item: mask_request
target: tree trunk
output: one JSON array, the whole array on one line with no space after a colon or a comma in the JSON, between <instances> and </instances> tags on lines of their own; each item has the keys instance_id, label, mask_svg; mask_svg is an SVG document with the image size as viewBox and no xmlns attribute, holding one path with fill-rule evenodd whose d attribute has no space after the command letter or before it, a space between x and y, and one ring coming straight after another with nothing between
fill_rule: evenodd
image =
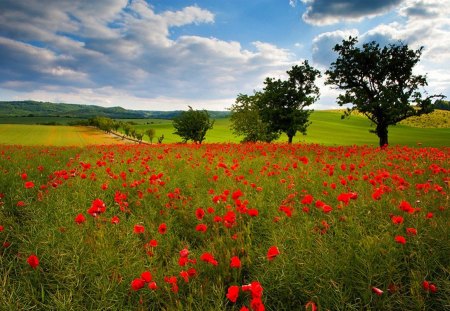
<instances>
[{"instance_id":1,"label":"tree trunk","mask_svg":"<svg viewBox=\"0 0 450 311\"><path fill-rule=\"evenodd\" d=\"M291 144L293 140L293 136L288 136L288 143Z\"/></svg>"},{"instance_id":2,"label":"tree trunk","mask_svg":"<svg viewBox=\"0 0 450 311\"><path fill-rule=\"evenodd\" d=\"M379 138L379 146L382 147L382 148L387 146L388 144L388 126L382 125L377 125L376 131L377 135Z\"/></svg>"}]
</instances>

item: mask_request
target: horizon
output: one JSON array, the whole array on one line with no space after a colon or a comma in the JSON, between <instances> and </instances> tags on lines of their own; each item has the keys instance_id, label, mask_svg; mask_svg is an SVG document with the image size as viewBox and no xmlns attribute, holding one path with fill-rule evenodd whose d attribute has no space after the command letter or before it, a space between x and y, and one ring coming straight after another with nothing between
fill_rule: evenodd
<instances>
[{"instance_id":1,"label":"horizon","mask_svg":"<svg viewBox=\"0 0 450 311\"><path fill-rule=\"evenodd\" d=\"M133 110L162 111L183 110L190 106L196 109L228 111L239 93L252 94L254 90L261 90L265 77L284 78L287 70L305 60L323 73L338 56L331 50L333 46L349 36L357 36L360 42L376 41L382 46L402 41L412 49L424 48L421 60L415 68L414 74L427 74L428 85L425 90L431 94L450 95L450 73L443 68L450 68L450 9L446 3L436 0L379 0L368 3L354 0L302 0L228 1L132 0L114 0L107 2L59 0L46 0L42 2L4 0L0 4L0 96L7 101L21 101L25 100L117 107ZM323 77L318 81L321 91L321 99L310 108L315 110L346 109L336 104L336 97L341 92L323 85Z\"/></svg>"}]
</instances>

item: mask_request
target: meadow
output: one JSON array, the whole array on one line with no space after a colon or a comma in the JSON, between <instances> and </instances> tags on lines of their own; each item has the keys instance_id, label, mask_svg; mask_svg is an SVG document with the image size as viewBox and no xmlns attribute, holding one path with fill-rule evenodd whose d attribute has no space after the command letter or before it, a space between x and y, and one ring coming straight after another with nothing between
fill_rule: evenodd
<instances>
[{"instance_id":1,"label":"meadow","mask_svg":"<svg viewBox=\"0 0 450 311\"><path fill-rule=\"evenodd\" d=\"M97 134L94 140L84 136L80 139L75 137L79 136L80 128L75 126L75 133L70 133L72 129L65 127L42 126L38 127L31 124L53 122L65 124L74 120L70 118L50 118L46 121L43 117L33 117L11 118L0 119L0 144L14 144L19 142L23 144L68 146L73 145L78 145L77 139L81 141L81 145L94 144L104 144L113 143L109 137ZM297 134L294 138L294 143L315 143L330 146L357 145L363 145L378 146L378 137L368 131L373 128L368 119L359 115L353 115L347 119L341 120L342 111L316 111L311 114L311 122L306 135ZM415 120L414 124L422 125L418 127L402 124L389 127L389 140L391 145L426 146L434 147L447 146L450 139L450 128L446 126L444 115L450 115L449 113L442 111L435 113L422 122ZM156 129L156 136L152 142L157 143L157 138L164 134L163 143L181 143L180 137L173 134L174 130L171 120L157 119L122 119L123 122L132 122L134 128L141 133L150 128ZM229 118L216 119L213 129L207 132L205 143L217 143L240 142L243 138L235 136L231 131ZM287 137L283 133L277 142L287 142ZM442 128L424 128L425 124L437 125ZM48 138L49 135L54 137L57 132L61 133L58 139ZM12 125L21 122L30 125ZM147 134L143 141L149 142ZM27 133L37 132L31 136ZM5 122L11 124L1 124Z\"/></svg>"},{"instance_id":2,"label":"meadow","mask_svg":"<svg viewBox=\"0 0 450 311\"><path fill-rule=\"evenodd\" d=\"M391 146L385 149L368 146L326 146L314 144L225 144L100 145L83 147L0 146L0 309L11 310L315 310L427 310L446 310L450 304L449 169L450 148Z\"/></svg>"}]
</instances>

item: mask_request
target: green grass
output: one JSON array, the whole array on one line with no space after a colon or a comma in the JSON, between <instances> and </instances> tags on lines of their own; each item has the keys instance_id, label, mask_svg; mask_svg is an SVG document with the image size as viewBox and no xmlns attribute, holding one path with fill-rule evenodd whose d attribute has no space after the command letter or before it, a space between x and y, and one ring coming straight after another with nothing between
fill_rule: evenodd
<instances>
[{"instance_id":1,"label":"green grass","mask_svg":"<svg viewBox=\"0 0 450 311\"><path fill-rule=\"evenodd\" d=\"M28 125L37 124L44 124L52 122L54 122L59 125L68 125L69 123L73 123L73 122L86 120L87 119L79 118L57 117L0 117L0 124L30 124Z\"/></svg>"},{"instance_id":2,"label":"green grass","mask_svg":"<svg viewBox=\"0 0 450 311\"><path fill-rule=\"evenodd\" d=\"M374 128L365 117L358 115L353 115L349 118L341 119L341 111L314 111L309 119L313 122L308 128L307 135L297 134L294 138L294 143L316 143L330 146L335 145L363 145L378 146L378 137L368 131ZM414 146L419 144L423 146L447 146L450 139L450 128L421 128L401 124L389 127L389 141L391 145L403 145ZM181 143L180 137L173 134L174 131L171 120L157 119L127 119L122 121L130 121L136 123L133 127L138 131L143 132L150 127L156 130L156 136L153 142L157 143L157 138L164 134L163 143ZM35 128L36 130L27 129L15 131L12 127L7 133L4 128L9 126L3 125L0 129L3 129L3 134L0 138L0 143L9 144L21 139L23 135L31 137L22 139L24 144L47 144L50 140L45 133L54 131L54 129ZM241 138L234 136L230 129L230 119L216 119L213 128L206 135L205 143L239 142ZM43 118L7 118L4 122L27 122L32 123L58 122L58 118L47 119ZM77 142L77 137L65 140L62 133L59 139L55 140L55 145L69 145ZM287 136L283 134L277 142L287 142ZM67 122L74 119L61 118ZM148 141L148 137L144 135L144 141ZM96 143L94 138L88 143ZM40 139L38 133L44 135ZM34 132L31 136L28 132ZM71 131L67 129L63 131ZM102 139L99 143L103 143Z\"/></svg>"},{"instance_id":3,"label":"green grass","mask_svg":"<svg viewBox=\"0 0 450 311\"><path fill-rule=\"evenodd\" d=\"M389 147L383 150L372 147L330 147L302 144L164 144L160 145L122 145L75 147L0 146L0 310L239 310L244 305L250 309L251 293L240 290L236 304L226 298L228 287L258 282L263 288L261 299L266 311L303 310L310 300L322 310L447 310L450 303L448 174L449 148ZM153 291L146 286L134 292L130 283L149 270L159 289ZM106 204L105 211L95 218L86 212L97 197ZM276 246L281 253L271 261L266 257L270 246ZM204 262L200 256L210 252L217 261L217 266ZM26 262L31 253L39 257L39 265L34 269ZM230 268L230 258L238 256L243 266L238 269ZM189 249L187 265L180 265L180 250ZM422 288L425 280L437 285L437 292L433 293ZM186 283L180 274L194 268L196 273ZM177 278L178 291L165 281L170 277ZM79 213L87 217L85 222L77 225L75 218ZM400 209L404 200L414 208L411 212ZM167 223L167 232L163 235L157 230L161 223ZM138 234L133 232L136 224L144 226L145 232ZM395 243L395 236L405 236L406 244ZM393 223L392 215L403 217L403 223ZM206 224L206 232L196 231L197 224ZM417 235L407 235L407 228L417 229ZM341 194L352 194L352 200L340 199ZM379 296L372 292L374 286L384 292ZM148 247L149 240L157 240L158 246ZM112 216L118 216L120 223L111 223ZM199 217L199 207L205 211L203 218ZM306 195L312 195L311 202L304 201ZM326 211L319 201L331 207ZM35 183L27 188L26 181Z\"/></svg>"}]
</instances>

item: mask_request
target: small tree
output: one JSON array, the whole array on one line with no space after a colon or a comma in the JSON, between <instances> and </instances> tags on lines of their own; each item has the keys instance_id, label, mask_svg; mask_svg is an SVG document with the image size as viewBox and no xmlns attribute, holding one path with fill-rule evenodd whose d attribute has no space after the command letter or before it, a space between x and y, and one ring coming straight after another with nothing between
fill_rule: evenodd
<instances>
[{"instance_id":1,"label":"small tree","mask_svg":"<svg viewBox=\"0 0 450 311\"><path fill-rule=\"evenodd\" d=\"M343 40L342 44L338 44L332 49L339 54L337 59L326 72L328 76L326 84L335 85L338 89L345 90L344 94L338 96L338 105L352 104L353 106L347 110L345 116L349 116L352 110L356 109L368 117L376 126L375 132L379 138L379 145L384 146L388 144L388 125L394 125L409 117L433 112L432 98L445 98L441 95L433 95L423 98L419 88L427 85L426 77L421 75L413 75L412 71L415 65L419 62L423 47L416 50L410 50L407 45L401 43L396 45L392 44L381 48L375 41L363 44L361 48L357 47L357 38L351 37L347 40Z\"/></svg>"},{"instance_id":2,"label":"small tree","mask_svg":"<svg viewBox=\"0 0 450 311\"><path fill-rule=\"evenodd\" d=\"M280 132L274 132L270 130L268 124L263 122L258 111L257 102L261 96L260 91L251 96L239 94L234 104L230 109L232 113L230 118L231 122L231 128L234 134L240 136L244 136L242 142L258 142L256 141L270 142L276 139L280 136Z\"/></svg>"},{"instance_id":3,"label":"small tree","mask_svg":"<svg viewBox=\"0 0 450 311\"><path fill-rule=\"evenodd\" d=\"M209 113L205 110L200 111L198 110L194 110L189 105L189 110L181 112L178 116L173 119L173 125L176 131L174 134L178 135L182 138L184 143L188 141L188 140L192 140L193 142L201 144L205 137L207 131L213 127L214 120L210 120Z\"/></svg>"},{"instance_id":4,"label":"small tree","mask_svg":"<svg viewBox=\"0 0 450 311\"><path fill-rule=\"evenodd\" d=\"M145 133L137 132L135 134L135 138L140 142L142 141L144 134Z\"/></svg>"},{"instance_id":5,"label":"small tree","mask_svg":"<svg viewBox=\"0 0 450 311\"><path fill-rule=\"evenodd\" d=\"M288 80L284 81L279 79L266 78L264 89L260 98L257 102L258 108L262 121L268 125L271 132L284 132L288 137L288 142L291 143L298 130L305 135L309 124L308 119L311 111L303 109L312 104L319 99L319 89L315 84L316 78L321 77L320 72L309 65L308 61L304 61L300 66L293 66L291 70L287 72L288 76Z\"/></svg>"},{"instance_id":6,"label":"small tree","mask_svg":"<svg viewBox=\"0 0 450 311\"><path fill-rule=\"evenodd\" d=\"M152 143L153 140L156 135L156 133L155 129L150 128L146 130L146 134L148 135L150 143Z\"/></svg>"}]
</instances>

